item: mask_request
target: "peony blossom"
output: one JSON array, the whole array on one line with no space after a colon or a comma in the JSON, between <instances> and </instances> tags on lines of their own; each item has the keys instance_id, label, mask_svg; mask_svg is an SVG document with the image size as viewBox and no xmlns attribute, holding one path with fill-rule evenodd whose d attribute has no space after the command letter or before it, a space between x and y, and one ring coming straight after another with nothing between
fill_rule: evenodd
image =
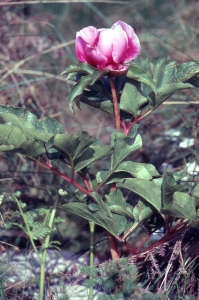
<instances>
[{"instance_id":1,"label":"peony blossom","mask_svg":"<svg viewBox=\"0 0 199 300\"><path fill-rule=\"evenodd\" d=\"M77 32L76 39L76 55L80 62L85 62L94 67L102 71L106 68L115 73L122 73L126 71L128 67L127 63L134 59L139 55L140 51L140 44L139 40L132 27L125 23L126 22L118 21L109 29L97 29L92 26L85 27L81 31Z\"/></svg>"}]
</instances>

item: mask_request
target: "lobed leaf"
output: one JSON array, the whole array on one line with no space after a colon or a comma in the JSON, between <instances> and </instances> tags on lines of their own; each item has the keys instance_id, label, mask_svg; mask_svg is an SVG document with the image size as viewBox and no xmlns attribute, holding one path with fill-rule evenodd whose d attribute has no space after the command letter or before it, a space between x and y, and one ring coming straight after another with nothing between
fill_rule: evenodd
<instances>
[{"instance_id":1,"label":"lobed leaf","mask_svg":"<svg viewBox=\"0 0 199 300\"><path fill-rule=\"evenodd\" d=\"M109 217L112 217L112 215L110 211L109 206L108 207L107 203L105 203L100 195L96 192L91 192L90 194L95 200L98 204L106 213Z\"/></svg>"},{"instance_id":2,"label":"lobed leaf","mask_svg":"<svg viewBox=\"0 0 199 300\"><path fill-rule=\"evenodd\" d=\"M120 164L114 172L114 173L121 172L127 172L133 176L134 177L142 179L151 180L152 178L152 176L159 176L159 174L153 165L149 164L140 163L136 163L131 161L125 161Z\"/></svg>"},{"instance_id":3,"label":"lobed leaf","mask_svg":"<svg viewBox=\"0 0 199 300\"><path fill-rule=\"evenodd\" d=\"M154 82L152 78L149 76L147 72L146 72L138 66L134 64L131 64L128 69L127 74L126 76L131 79L133 79L146 85L150 87L154 92L156 91L156 87Z\"/></svg>"},{"instance_id":4,"label":"lobed leaf","mask_svg":"<svg viewBox=\"0 0 199 300\"><path fill-rule=\"evenodd\" d=\"M164 67L166 62L167 62L168 59L167 56L163 56L161 55L157 57L153 57L155 58L149 60L149 68L152 75L153 81L154 81L156 85L157 84L159 77L162 72L163 67Z\"/></svg>"},{"instance_id":5,"label":"lobed leaf","mask_svg":"<svg viewBox=\"0 0 199 300\"><path fill-rule=\"evenodd\" d=\"M86 86L90 83L92 79L92 75L88 75L86 76L82 76L75 86L72 89L69 95L68 99L69 105L72 111L73 111L73 108L74 104L77 99L83 92Z\"/></svg>"},{"instance_id":6,"label":"lobed leaf","mask_svg":"<svg viewBox=\"0 0 199 300\"><path fill-rule=\"evenodd\" d=\"M162 193L162 206L164 207L170 205L173 201L173 194L178 191L179 192L184 190L188 188L184 185L176 184L175 178L174 177L171 173L167 173L167 169L165 169L163 175L163 179L161 187Z\"/></svg>"},{"instance_id":7,"label":"lobed leaf","mask_svg":"<svg viewBox=\"0 0 199 300\"><path fill-rule=\"evenodd\" d=\"M158 89L157 90L157 94L152 97L152 101L151 104L152 108L155 108L160 105L160 104L174 93L177 91L184 89L187 89L194 88L194 86L188 83L184 83L178 82L180 83L172 83L165 85L164 85Z\"/></svg>"},{"instance_id":8,"label":"lobed leaf","mask_svg":"<svg viewBox=\"0 0 199 300\"><path fill-rule=\"evenodd\" d=\"M111 170L115 170L122 161L129 155L136 151L142 147L142 141L141 137L137 132L137 126L133 126L132 128L132 133L129 133L129 136L117 131L114 131L111 135L111 141L110 145L113 147L113 152L111 156ZM136 132L133 132L134 128Z\"/></svg>"},{"instance_id":9,"label":"lobed leaf","mask_svg":"<svg viewBox=\"0 0 199 300\"><path fill-rule=\"evenodd\" d=\"M88 166L92 163L103 158L104 157L111 154L112 152L112 147L100 144L92 144L79 156L76 158L74 162L75 168L74 168L76 172L77 172Z\"/></svg>"},{"instance_id":10,"label":"lobed leaf","mask_svg":"<svg viewBox=\"0 0 199 300\"><path fill-rule=\"evenodd\" d=\"M156 209L160 212L161 206L161 191L157 185L153 182L146 180L134 178L130 179L120 180L116 184L118 188L125 188L129 190L130 190L144 199Z\"/></svg>"},{"instance_id":11,"label":"lobed leaf","mask_svg":"<svg viewBox=\"0 0 199 300\"><path fill-rule=\"evenodd\" d=\"M107 96L102 93L91 91L84 91L79 100L79 101L88 105L95 108L99 109L108 113L112 115L114 114L113 109L113 104L110 97Z\"/></svg>"},{"instance_id":12,"label":"lobed leaf","mask_svg":"<svg viewBox=\"0 0 199 300\"><path fill-rule=\"evenodd\" d=\"M72 202L74 203L69 203L62 206L63 209L69 212L84 218L84 219L88 219L86 220L91 221L100 226L104 228L115 236L117 235L117 231L118 227L116 221L113 217L107 216L107 215L103 209L99 206L98 210L94 211L89 210L89 206L84 203L76 202Z\"/></svg>"},{"instance_id":13,"label":"lobed leaf","mask_svg":"<svg viewBox=\"0 0 199 300\"><path fill-rule=\"evenodd\" d=\"M143 203L142 201L138 201L138 204L134 207L133 211L133 215L136 221L140 223L144 221L142 220L147 220L151 216L153 212L151 208Z\"/></svg>"},{"instance_id":14,"label":"lobed leaf","mask_svg":"<svg viewBox=\"0 0 199 300\"><path fill-rule=\"evenodd\" d=\"M177 65L177 80L183 82L187 81L196 75L199 74L199 63L197 62L186 62L179 65Z\"/></svg>"},{"instance_id":15,"label":"lobed leaf","mask_svg":"<svg viewBox=\"0 0 199 300\"><path fill-rule=\"evenodd\" d=\"M3 122L4 123L8 122L8 124L16 125L19 124L24 120L31 124L36 130L38 132L43 133L41 132L52 133L63 133L63 128L61 124L56 120L52 118L48 117L43 121L42 122L38 120L36 116L29 111L23 108L15 108L12 106L6 106L0 105L0 116ZM11 114L6 117L5 113L7 113ZM22 123L22 127L24 124L28 125L26 124L28 123ZM4 115L5 119L2 119ZM18 119L14 117L18 117L20 119Z\"/></svg>"},{"instance_id":16,"label":"lobed leaf","mask_svg":"<svg viewBox=\"0 0 199 300\"><path fill-rule=\"evenodd\" d=\"M182 192L174 192L173 194L172 201L171 203L164 206L161 210L162 213L166 215L179 218L188 219L194 221L196 221L197 213L196 215L195 199L187 194Z\"/></svg>"},{"instance_id":17,"label":"lobed leaf","mask_svg":"<svg viewBox=\"0 0 199 300\"><path fill-rule=\"evenodd\" d=\"M126 202L121 191L117 189L117 190L110 192L106 197L108 201L109 208L113 208L112 209L113 216L116 221L118 227L117 232L118 235L120 235L125 229L127 225L127 222L126 215L123 213L120 212L128 211L126 207ZM123 209L124 207L124 211ZM119 215L118 213L119 211Z\"/></svg>"},{"instance_id":18,"label":"lobed leaf","mask_svg":"<svg viewBox=\"0 0 199 300\"><path fill-rule=\"evenodd\" d=\"M176 76L177 73L176 62L174 61L168 63L163 66L162 65L161 74L160 72L158 77L157 84L157 89L161 88L161 87L165 86L170 83L173 83L177 81Z\"/></svg>"},{"instance_id":19,"label":"lobed leaf","mask_svg":"<svg viewBox=\"0 0 199 300\"><path fill-rule=\"evenodd\" d=\"M144 104L144 103L148 103L148 101L146 97L143 92L140 91L139 87L139 83L135 81L130 81L132 82L127 81L123 89L120 101L120 110L122 110L128 113L134 115L132 116L137 117L139 114L140 116L140 106Z\"/></svg>"}]
</instances>

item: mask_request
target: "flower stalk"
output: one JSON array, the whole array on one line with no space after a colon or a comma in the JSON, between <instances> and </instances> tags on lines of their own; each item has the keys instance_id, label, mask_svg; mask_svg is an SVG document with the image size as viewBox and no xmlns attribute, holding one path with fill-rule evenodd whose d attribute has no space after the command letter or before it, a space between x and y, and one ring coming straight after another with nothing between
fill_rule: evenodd
<instances>
[{"instance_id":1,"label":"flower stalk","mask_svg":"<svg viewBox=\"0 0 199 300\"><path fill-rule=\"evenodd\" d=\"M117 94L116 91L114 81L112 76L109 76L109 78L111 89L113 104L114 113L115 119L115 125L117 130L120 131L120 114L119 110Z\"/></svg>"}]
</instances>

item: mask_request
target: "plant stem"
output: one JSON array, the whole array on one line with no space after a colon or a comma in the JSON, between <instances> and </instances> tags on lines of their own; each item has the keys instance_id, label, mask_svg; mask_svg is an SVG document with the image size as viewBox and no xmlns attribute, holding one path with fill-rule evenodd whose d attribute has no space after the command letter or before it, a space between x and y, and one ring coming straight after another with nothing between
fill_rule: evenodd
<instances>
[{"instance_id":1,"label":"plant stem","mask_svg":"<svg viewBox=\"0 0 199 300\"><path fill-rule=\"evenodd\" d=\"M119 259L120 257L117 246L115 237L110 233L108 231L108 235L110 248L112 259L115 260Z\"/></svg>"},{"instance_id":2,"label":"plant stem","mask_svg":"<svg viewBox=\"0 0 199 300\"><path fill-rule=\"evenodd\" d=\"M137 255L138 253L132 246L125 241L126 242L124 242L126 247L128 248L126 249L130 249L128 250L134 254L132 255Z\"/></svg>"},{"instance_id":3,"label":"plant stem","mask_svg":"<svg viewBox=\"0 0 199 300\"><path fill-rule=\"evenodd\" d=\"M41 162L38 162L38 164L39 164L45 168L49 169L55 174L59 176L73 185L88 196L92 198L96 204L96 201L87 189L84 188L75 181L72 181L72 179L65 175L61 173L57 170L49 163L46 162L45 164ZM111 234L107 233L109 234L109 239L110 247L111 251L112 259L118 259L119 257L119 255L116 242L116 238ZM117 239L120 240L118 237Z\"/></svg>"},{"instance_id":4,"label":"plant stem","mask_svg":"<svg viewBox=\"0 0 199 300\"><path fill-rule=\"evenodd\" d=\"M1 279L0 281L0 292L1 300L6 300L5 295L3 289L3 283Z\"/></svg>"},{"instance_id":5,"label":"plant stem","mask_svg":"<svg viewBox=\"0 0 199 300\"><path fill-rule=\"evenodd\" d=\"M116 91L114 81L112 76L109 76L110 85L111 87L111 91L112 95L114 112L115 120L115 126L118 131L120 131L120 114L118 104L118 100ZM115 260L120 258L116 242L116 238L110 233L108 231L109 242L112 259ZM115 190L117 189L115 185L116 184L113 184L113 188L111 189Z\"/></svg>"},{"instance_id":6,"label":"plant stem","mask_svg":"<svg viewBox=\"0 0 199 300\"><path fill-rule=\"evenodd\" d=\"M25 216L21 207L20 202L14 194L12 195L16 202L21 215L25 224L28 236L29 236L31 244L34 250L37 255L39 260L41 260L41 258L39 252L36 247L34 241L32 237L32 234L30 228L28 224Z\"/></svg>"},{"instance_id":7,"label":"plant stem","mask_svg":"<svg viewBox=\"0 0 199 300\"><path fill-rule=\"evenodd\" d=\"M45 268L47 252L48 246L49 248L50 237L53 225L56 212L59 196L58 197L58 193L55 198L55 201L52 208L51 214L49 219L48 226L50 230L46 237L44 242L42 245L42 250L43 250L41 263L40 264L40 281L39 296L39 300L43 300L44 294L45 276Z\"/></svg>"},{"instance_id":8,"label":"plant stem","mask_svg":"<svg viewBox=\"0 0 199 300\"><path fill-rule=\"evenodd\" d=\"M64 179L64 180L68 182L77 188L88 196L92 198L88 190L83 187L74 180L66 175L60 172L51 165L50 162L47 162L43 163L37 160L31 159L33 160L38 164L47 169L52 171L55 174Z\"/></svg>"},{"instance_id":9,"label":"plant stem","mask_svg":"<svg viewBox=\"0 0 199 300\"><path fill-rule=\"evenodd\" d=\"M94 230L95 226L94 222L90 221L89 220L90 232L90 268L91 272L90 274L90 278L89 278L92 283L93 278L92 271L93 266L94 268ZM89 300L92 300L93 296L93 285L91 285L89 289Z\"/></svg>"},{"instance_id":10,"label":"plant stem","mask_svg":"<svg viewBox=\"0 0 199 300\"><path fill-rule=\"evenodd\" d=\"M116 128L119 132L120 130L120 115L119 111L118 102L115 86L114 82L113 77L109 76L109 78L111 89L112 96L113 102L113 106L114 110L115 122Z\"/></svg>"},{"instance_id":11,"label":"plant stem","mask_svg":"<svg viewBox=\"0 0 199 300\"><path fill-rule=\"evenodd\" d=\"M135 120L131 121L125 129L124 132L127 136L129 132L134 124L136 124L143 119L149 115L152 111L153 110L149 110L149 111L145 113L145 114L140 117L136 118Z\"/></svg>"},{"instance_id":12,"label":"plant stem","mask_svg":"<svg viewBox=\"0 0 199 300\"><path fill-rule=\"evenodd\" d=\"M189 228L186 226L184 226L182 227L181 228L176 230L172 230L159 240L145 249L143 252L143 253L146 252L150 251L150 250L163 244L169 240L173 235L177 235L177 234L182 232L186 230L185 229Z\"/></svg>"}]
</instances>

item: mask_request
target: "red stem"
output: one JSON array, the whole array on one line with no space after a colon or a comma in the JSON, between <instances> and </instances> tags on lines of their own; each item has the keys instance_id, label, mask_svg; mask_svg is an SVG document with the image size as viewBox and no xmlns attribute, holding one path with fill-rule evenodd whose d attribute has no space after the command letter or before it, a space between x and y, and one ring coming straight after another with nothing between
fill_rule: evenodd
<instances>
[{"instance_id":1,"label":"red stem","mask_svg":"<svg viewBox=\"0 0 199 300\"><path fill-rule=\"evenodd\" d=\"M151 245L146 249L142 252L145 252L150 251L150 250L163 244L170 238L174 235L175 235L183 231L184 229L185 231L185 227L183 227L177 230L173 230L168 233L162 238L158 241Z\"/></svg>"},{"instance_id":2,"label":"red stem","mask_svg":"<svg viewBox=\"0 0 199 300\"><path fill-rule=\"evenodd\" d=\"M130 122L128 125L129 126L126 126L124 133L127 135L134 124L136 124L151 113L151 110L148 111L143 115L132 120Z\"/></svg>"},{"instance_id":3,"label":"red stem","mask_svg":"<svg viewBox=\"0 0 199 300\"><path fill-rule=\"evenodd\" d=\"M110 233L108 231L108 235L110 248L112 259L115 260L119 259L120 257L117 246L116 242L116 238Z\"/></svg>"},{"instance_id":4,"label":"red stem","mask_svg":"<svg viewBox=\"0 0 199 300\"><path fill-rule=\"evenodd\" d=\"M110 85L111 87L111 91L112 95L114 112L115 120L115 125L117 130L120 131L120 114L118 105L118 101L116 91L114 82L113 77L109 76ZM118 259L120 258L116 242L116 238L110 233L108 231L109 242L111 254L113 260ZM117 189L116 184L113 183L112 186L111 191L115 191Z\"/></svg>"},{"instance_id":5,"label":"red stem","mask_svg":"<svg viewBox=\"0 0 199 300\"><path fill-rule=\"evenodd\" d=\"M54 173L68 182L77 188L88 196L92 198L92 197L87 189L86 189L79 184L73 179L62 173L55 169L49 161L45 161L45 164L39 161L37 161L38 164L45 168L50 170Z\"/></svg>"},{"instance_id":6,"label":"red stem","mask_svg":"<svg viewBox=\"0 0 199 300\"><path fill-rule=\"evenodd\" d=\"M114 110L115 122L116 128L119 132L120 130L120 115L119 111L118 102L115 86L114 82L113 77L109 76L109 78L111 89L112 96L113 102L113 106Z\"/></svg>"},{"instance_id":7,"label":"red stem","mask_svg":"<svg viewBox=\"0 0 199 300\"><path fill-rule=\"evenodd\" d=\"M90 185L88 181L85 176L86 175L84 175L79 172L78 173L84 182L89 192L92 192Z\"/></svg>"},{"instance_id":8,"label":"red stem","mask_svg":"<svg viewBox=\"0 0 199 300\"><path fill-rule=\"evenodd\" d=\"M139 254L138 253L131 245L126 242L125 241L125 245L129 251L135 255Z\"/></svg>"}]
</instances>

